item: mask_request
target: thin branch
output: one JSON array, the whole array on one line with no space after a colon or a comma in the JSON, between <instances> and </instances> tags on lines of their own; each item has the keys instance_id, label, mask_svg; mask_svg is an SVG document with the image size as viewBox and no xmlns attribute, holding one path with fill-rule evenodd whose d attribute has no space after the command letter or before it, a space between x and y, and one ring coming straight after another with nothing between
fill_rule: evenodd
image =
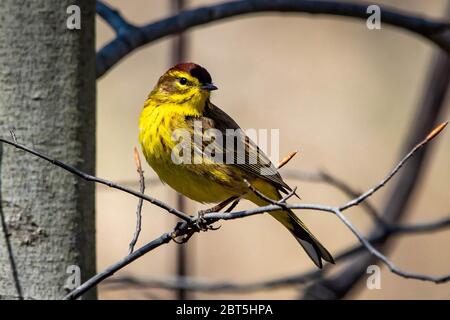
<instances>
[{"instance_id":1,"label":"thin branch","mask_svg":"<svg viewBox=\"0 0 450 320\"><path fill-rule=\"evenodd\" d=\"M145 254L164 244L169 243L172 239L172 233L164 233L164 234L128 255L118 262L112 265L102 272L97 274L72 291L63 298L65 300L77 299L79 297L91 288L95 286L102 281L107 278L111 276L116 272Z\"/></svg>"},{"instance_id":2,"label":"thin branch","mask_svg":"<svg viewBox=\"0 0 450 320\"><path fill-rule=\"evenodd\" d=\"M316 172L306 172L295 170L289 170L283 174L284 177L292 179L297 179L303 181L313 182L320 183L324 183L334 187L341 191L352 199L356 198L362 193L353 188L347 183L333 175L323 170ZM376 208L372 205L370 201L366 200L361 205L378 225L382 227L387 225L387 222L381 217Z\"/></svg>"},{"instance_id":3,"label":"thin branch","mask_svg":"<svg viewBox=\"0 0 450 320\"><path fill-rule=\"evenodd\" d=\"M15 132L15 129L11 129L10 132L11 137L16 144L18 142L17 139Z\"/></svg>"},{"instance_id":4,"label":"thin branch","mask_svg":"<svg viewBox=\"0 0 450 320\"><path fill-rule=\"evenodd\" d=\"M188 222L181 222L177 225L172 233L167 233L111 266L104 271L91 278L66 296L65 299L75 299L88 290L141 256L146 253L175 238L186 235L193 231L198 232L204 230L208 230L208 226L218 220L228 220L246 217L267 212L279 210L280 206L278 203L249 210L233 212L215 213L210 213L206 214L200 218L195 218ZM353 206L344 205L340 207L334 207L322 205L310 204L302 204L290 205L286 204L286 209L305 209L329 212L335 214L355 235L361 243L370 253L383 261L393 273L408 278L439 283L445 282L450 280L450 275L447 276L437 277L403 271L397 268L394 263L371 245L369 241L358 231L341 212ZM412 151L405 156L388 176L372 189L379 190L390 178L397 173L399 168L418 150L429 142L441 132L447 124L447 122L438 126L420 143L414 147ZM363 198L357 197L358 201L362 201L371 196L374 192L365 192ZM200 225L206 221L206 227Z\"/></svg>"},{"instance_id":5,"label":"thin branch","mask_svg":"<svg viewBox=\"0 0 450 320\"><path fill-rule=\"evenodd\" d=\"M47 161L85 180L105 185L111 188L120 190L127 193L143 199L161 208L183 220L187 221L191 221L192 219L190 216L178 210L159 200L149 196L136 191L125 186L120 185L108 180L96 177L89 174L85 173L78 169L74 167L52 158L42 153L37 151L18 143L2 138L0 138L0 142L8 144L16 148L27 152L38 157Z\"/></svg>"},{"instance_id":6,"label":"thin branch","mask_svg":"<svg viewBox=\"0 0 450 320\"><path fill-rule=\"evenodd\" d=\"M133 251L136 243L139 237L139 235L141 231L142 214L143 199L139 197L136 212L136 226L134 234L132 239L129 245L129 249L128 254L131 254ZM134 156L136 167L137 172L138 172L140 184L140 193L144 194L145 190L145 184L144 171L143 173L140 157L137 149L135 146L134 151Z\"/></svg>"},{"instance_id":7,"label":"thin branch","mask_svg":"<svg viewBox=\"0 0 450 320\"><path fill-rule=\"evenodd\" d=\"M343 16L366 20L369 16L367 9L370 4L328 1L290 0L240 0L183 11L175 15L141 27L121 28L121 19L117 18L118 13L111 9L109 10L115 14L108 14L115 18L107 20L114 29L123 30L116 38L104 46L97 54L96 62L98 78L105 74L109 69L134 50L164 37L182 32L196 26L240 15L267 12L291 12ZM401 28L420 35L428 39L446 51L450 53L450 38L449 23L432 20L385 7L381 7L382 23ZM106 15L102 12L102 16Z\"/></svg>"},{"instance_id":8,"label":"thin branch","mask_svg":"<svg viewBox=\"0 0 450 320\"><path fill-rule=\"evenodd\" d=\"M184 289L185 290L215 293L234 292L248 293L261 290L272 290L290 286L303 285L323 276L323 270L312 269L312 270L300 273L264 281L260 281L249 283L218 282L210 281L203 281L188 277L186 278L170 278L166 279L152 278L141 278L130 276L121 276L107 279L103 284L112 286L108 289L121 289L125 286L135 286L141 288L156 288L170 290ZM387 226L387 230L384 234L368 239L369 244L375 245L385 237L403 234L415 234L423 232L438 231L450 226L450 214L449 216L430 222L407 224L394 224ZM335 260L340 261L348 258L366 248L361 244L344 250L336 255Z\"/></svg>"},{"instance_id":9,"label":"thin branch","mask_svg":"<svg viewBox=\"0 0 450 320\"><path fill-rule=\"evenodd\" d=\"M400 169L408 160L411 157L419 150L435 137L448 125L448 121L443 123L438 126L423 140L416 145L396 166L382 181L366 192L358 197L350 201L339 208L340 212L344 210L357 205L372 195L378 190L384 186Z\"/></svg>"},{"instance_id":10,"label":"thin branch","mask_svg":"<svg viewBox=\"0 0 450 320\"><path fill-rule=\"evenodd\" d=\"M405 278L433 282L437 284L446 282L450 280L450 274L442 276L432 276L416 273L404 271L400 269L388 258L384 255L371 244L350 222L342 213L341 210L337 209L334 212L338 217L353 233L364 246L371 254L375 256L379 259L389 268L391 272Z\"/></svg>"},{"instance_id":11,"label":"thin branch","mask_svg":"<svg viewBox=\"0 0 450 320\"><path fill-rule=\"evenodd\" d=\"M268 197L256 189L246 180L244 180L244 181L249 189L254 193L261 199L271 204L278 206L283 209L287 209L287 204L284 202L295 194L296 188L295 188L290 192L287 195L287 197L285 197L280 200L275 200Z\"/></svg>"}]
</instances>

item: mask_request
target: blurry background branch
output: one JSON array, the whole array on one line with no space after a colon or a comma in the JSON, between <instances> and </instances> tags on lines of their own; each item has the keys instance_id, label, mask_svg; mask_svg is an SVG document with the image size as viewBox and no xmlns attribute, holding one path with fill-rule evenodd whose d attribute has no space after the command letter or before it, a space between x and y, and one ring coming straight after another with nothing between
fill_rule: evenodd
<instances>
[{"instance_id":1,"label":"blurry background branch","mask_svg":"<svg viewBox=\"0 0 450 320\"><path fill-rule=\"evenodd\" d=\"M183 61L187 61L188 53L188 39L186 33L180 32L173 37L172 42L170 67ZM188 266L192 266L187 244L177 246L176 261L176 272L178 277L187 277L190 271ZM186 6L186 0L170 0L171 6L171 14L175 15L182 11ZM179 193L175 193L177 205L176 208L181 211L186 211L187 202L185 197ZM176 293L176 298L179 300L184 300L190 298L182 287Z\"/></svg>"},{"instance_id":2,"label":"blurry background branch","mask_svg":"<svg viewBox=\"0 0 450 320\"><path fill-rule=\"evenodd\" d=\"M97 12L113 29L116 33L116 38L107 44L97 53L96 64L97 79L103 75L113 66L134 50L142 46L164 37L182 32L196 26L240 15L267 12L293 12L313 14L335 15L362 19L366 20L371 14L366 12L370 4L328 1L284 0L240 0L183 11L170 17L142 26L137 27L127 22L118 11L111 8L101 1L97 1ZM381 20L383 24L392 25L422 36L428 39L447 52L450 52L450 21L443 22L401 12L397 10L381 7Z\"/></svg>"}]
</instances>

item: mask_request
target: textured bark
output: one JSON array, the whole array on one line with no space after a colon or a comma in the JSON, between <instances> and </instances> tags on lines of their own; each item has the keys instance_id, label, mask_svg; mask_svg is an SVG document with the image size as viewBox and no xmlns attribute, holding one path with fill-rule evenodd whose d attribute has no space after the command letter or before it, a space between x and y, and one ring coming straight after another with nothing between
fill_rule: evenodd
<instances>
[{"instance_id":1,"label":"textured bark","mask_svg":"<svg viewBox=\"0 0 450 320\"><path fill-rule=\"evenodd\" d=\"M75 166L86 172L94 173L95 165L95 58L94 1L84 0L74 1L70 0L0 0L0 134L5 137L9 136L9 130L14 128L18 141ZM3 144L1 148L0 187L1 196L0 219L0 299L59 299L67 293L66 282L70 275L67 271L68 266L77 265L81 270L82 281L95 273L95 217L94 213L95 197L93 184L86 183L48 163ZM67 30L67 6L77 4L81 9L81 30ZM93 290L83 298L95 298L96 294Z\"/></svg>"}]
</instances>

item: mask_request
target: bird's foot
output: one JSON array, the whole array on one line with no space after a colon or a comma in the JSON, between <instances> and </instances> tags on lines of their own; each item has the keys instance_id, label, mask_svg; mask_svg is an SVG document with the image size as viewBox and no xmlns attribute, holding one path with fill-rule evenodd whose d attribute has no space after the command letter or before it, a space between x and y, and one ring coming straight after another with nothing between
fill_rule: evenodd
<instances>
[{"instance_id":1,"label":"bird's foot","mask_svg":"<svg viewBox=\"0 0 450 320\"><path fill-rule=\"evenodd\" d=\"M216 230L220 229L221 226L215 227L209 224L208 223L204 217L205 214L216 212L220 212L223 209L229 204L234 201L235 202L240 197L236 196L233 196L218 204L213 207L203 210L198 211L198 216L197 220L196 225L200 231ZM234 208L233 204L231 208Z\"/></svg>"},{"instance_id":2,"label":"bird's foot","mask_svg":"<svg viewBox=\"0 0 450 320\"><path fill-rule=\"evenodd\" d=\"M217 230L220 229L221 226L215 227L210 224L204 217L204 215L208 213L215 212L215 207L212 208L198 211L198 216L195 224L199 231Z\"/></svg>"}]
</instances>

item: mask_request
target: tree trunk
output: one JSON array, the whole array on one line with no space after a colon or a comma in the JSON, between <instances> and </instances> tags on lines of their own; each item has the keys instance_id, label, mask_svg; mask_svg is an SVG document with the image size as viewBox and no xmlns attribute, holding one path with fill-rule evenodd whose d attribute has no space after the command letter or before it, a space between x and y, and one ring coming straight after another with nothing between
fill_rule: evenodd
<instances>
[{"instance_id":1,"label":"tree trunk","mask_svg":"<svg viewBox=\"0 0 450 320\"><path fill-rule=\"evenodd\" d=\"M94 173L95 165L95 31L94 27L95 1L83 0L76 1L68 0L0 0L0 135L8 138L10 129L14 129L18 142L27 145L90 173ZM69 273L80 268L82 281L95 273L95 199L94 186L79 179L44 161L6 145L2 145L0 151L1 160L0 185L1 204L0 211L0 299L60 299L76 282L76 273ZM75 2L81 9L81 30L68 30L66 22L69 16L66 9ZM97 293L93 290L83 298L95 298Z\"/></svg>"}]
</instances>

